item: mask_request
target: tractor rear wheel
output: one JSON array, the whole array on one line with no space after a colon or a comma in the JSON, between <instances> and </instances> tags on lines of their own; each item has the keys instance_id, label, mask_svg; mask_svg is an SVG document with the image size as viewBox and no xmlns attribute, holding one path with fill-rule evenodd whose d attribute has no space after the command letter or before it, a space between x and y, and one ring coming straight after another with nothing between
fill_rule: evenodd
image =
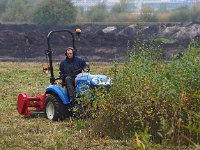
<instances>
[{"instance_id":1,"label":"tractor rear wheel","mask_svg":"<svg viewBox=\"0 0 200 150\"><path fill-rule=\"evenodd\" d=\"M55 121L60 121L58 120L62 121L69 116L69 111L65 105L61 103L60 99L57 96L50 94L46 97L45 102L45 117L48 119Z\"/></svg>"}]
</instances>

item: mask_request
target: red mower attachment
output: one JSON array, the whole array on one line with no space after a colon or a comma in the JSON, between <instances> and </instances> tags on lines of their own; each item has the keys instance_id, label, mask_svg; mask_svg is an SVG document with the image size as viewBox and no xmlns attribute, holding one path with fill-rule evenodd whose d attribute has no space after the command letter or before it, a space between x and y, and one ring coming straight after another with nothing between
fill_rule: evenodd
<instances>
[{"instance_id":1,"label":"red mower attachment","mask_svg":"<svg viewBox=\"0 0 200 150\"><path fill-rule=\"evenodd\" d=\"M46 93L40 95L35 97L28 97L28 95L24 93L22 93L18 95L17 107L18 113L25 116L26 117L30 117L30 116L32 112L35 113L43 113L44 111L44 104L46 96ZM28 108L30 107L31 109Z\"/></svg>"}]
</instances>

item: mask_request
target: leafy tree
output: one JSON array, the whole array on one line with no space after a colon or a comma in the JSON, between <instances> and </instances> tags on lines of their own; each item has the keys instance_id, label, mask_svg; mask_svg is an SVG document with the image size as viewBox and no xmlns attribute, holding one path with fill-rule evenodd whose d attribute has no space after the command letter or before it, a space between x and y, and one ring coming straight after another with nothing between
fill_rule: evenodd
<instances>
[{"instance_id":1,"label":"leafy tree","mask_svg":"<svg viewBox=\"0 0 200 150\"><path fill-rule=\"evenodd\" d=\"M167 10L167 4L165 3L161 3L159 10L161 12L166 12Z\"/></svg>"},{"instance_id":2,"label":"leafy tree","mask_svg":"<svg viewBox=\"0 0 200 150\"><path fill-rule=\"evenodd\" d=\"M172 14L170 18L171 21L178 21L182 22L189 21L191 18L190 13L190 9L187 7L181 7L177 9L172 13Z\"/></svg>"},{"instance_id":3,"label":"leafy tree","mask_svg":"<svg viewBox=\"0 0 200 150\"><path fill-rule=\"evenodd\" d=\"M3 12L4 13L6 9L8 2L7 4L7 0L0 0L0 14L1 16Z\"/></svg>"},{"instance_id":4,"label":"leafy tree","mask_svg":"<svg viewBox=\"0 0 200 150\"><path fill-rule=\"evenodd\" d=\"M8 3L8 6L4 13L2 15L2 20L5 21L10 21L14 22L27 21L29 17L27 11L28 13L29 8L28 10L28 0L11 0L6 3ZM4 4L4 6L7 5L7 4Z\"/></svg>"},{"instance_id":5,"label":"leafy tree","mask_svg":"<svg viewBox=\"0 0 200 150\"><path fill-rule=\"evenodd\" d=\"M104 21L108 15L108 13L105 3L99 3L99 4L90 9L87 13L87 16L91 21L98 22Z\"/></svg>"},{"instance_id":6,"label":"leafy tree","mask_svg":"<svg viewBox=\"0 0 200 150\"><path fill-rule=\"evenodd\" d=\"M131 5L131 1L133 5L134 0L120 0L120 2L114 5L111 10L112 13L119 13L126 12L131 8L129 7L133 7L135 6Z\"/></svg>"},{"instance_id":7,"label":"leafy tree","mask_svg":"<svg viewBox=\"0 0 200 150\"><path fill-rule=\"evenodd\" d=\"M195 6L194 8L191 12L191 18L193 22L200 22L200 9L198 8L198 4L196 8Z\"/></svg>"},{"instance_id":8,"label":"leafy tree","mask_svg":"<svg viewBox=\"0 0 200 150\"><path fill-rule=\"evenodd\" d=\"M114 5L112 8L111 12L114 13L118 13L125 12L127 5L124 1L120 0L120 2Z\"/></svg>"},{"instance_id":9,"label":"leafy tree","mask_svg":"<svg viewBox=\"0 0 200 150\"><path fill-rule=\"evenodd\" d=\"M57 0L59 1L51 0L44 0L38 2L35 10L33 14L33 22L37 24L60 25L67 25L72 23L75 21L77 13L76 9L72 3L71 0Z\"/></svg>"},{"instance_id":10,"label":"leafy tree","mask_svg":"<svg viewBox=\"0 0 200 150\"><path fill-rule=\"evenodd\" d=\"M158 20L158 19L153 9L154 8L148 7L143 7L141 11L140 20L146 22L153 22Z\"/></svg>"}]
</instances>

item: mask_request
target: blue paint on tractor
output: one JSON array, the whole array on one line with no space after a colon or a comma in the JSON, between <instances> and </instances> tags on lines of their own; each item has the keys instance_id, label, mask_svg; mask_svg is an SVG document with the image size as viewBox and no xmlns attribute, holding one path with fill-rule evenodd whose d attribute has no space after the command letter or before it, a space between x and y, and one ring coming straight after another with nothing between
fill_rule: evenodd
<instances>
[{"instance_id":1,"label":"blue paint on tractor","mask_svg":"<svg viewBox=\"0 0 200 150\"><path fill-rule=\"evenodd\" d=\"M91 88L106 87L110 87L112 84L111 79L104 75L93 75L89 73L79 73L75 79L76 91L76 96L78 97L82 97L90 94L91 90ZM65 86L63 86L60 84L53 84L55 85L51 85L46 88L46 93L53 93L57 95L63 103L64 104L70 104L68 94Z\"/></svg>"}]
</instances>

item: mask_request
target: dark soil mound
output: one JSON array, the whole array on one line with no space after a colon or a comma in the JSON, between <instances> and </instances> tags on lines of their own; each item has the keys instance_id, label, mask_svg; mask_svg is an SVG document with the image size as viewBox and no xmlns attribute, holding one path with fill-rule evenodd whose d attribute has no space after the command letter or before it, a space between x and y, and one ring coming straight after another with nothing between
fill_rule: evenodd
<instances>
[{"instance_id":1,"label":"dark soil mound","mask_svg":"<svg viewBox=\"0 0 200 150\"><path fill-rule=\"evenodd\" d=\"M120 60L124 60L126 55L128 51L132 50L137 49L137 44L138 38L141 45L148 44L156 43L155 47L157 46L163 49L163 56L166 58L170 58L175 51L184 51L191 39L195 38L199 41L198 37L200 36L200 25L191 23L183 24L160 24L146 25L133 24L131 25L114 25L110 26L106 25L89 24L85 25L79 25L82 31L80 41L76 40L76 44L77 50L79 55L86 58L90 61L111 61L115 59ZM39 26L26 24L20 25L6 25L0 24L0 56L1 54L0 60L12 59L13 60L45 60L45 51L47 48L47 35L50 31L54 30L67 29L74 31L77 25L69 26L71 27L59 26ZM72 40L69 35L65 34L56 34L51 40L51 45L53 49L53 59L60 59L64 57L64 52L66 47L71 46ZM166 42L160 41L161 37L163 39L171 39L171 42Z\"/></svg>"}]
</instances>

